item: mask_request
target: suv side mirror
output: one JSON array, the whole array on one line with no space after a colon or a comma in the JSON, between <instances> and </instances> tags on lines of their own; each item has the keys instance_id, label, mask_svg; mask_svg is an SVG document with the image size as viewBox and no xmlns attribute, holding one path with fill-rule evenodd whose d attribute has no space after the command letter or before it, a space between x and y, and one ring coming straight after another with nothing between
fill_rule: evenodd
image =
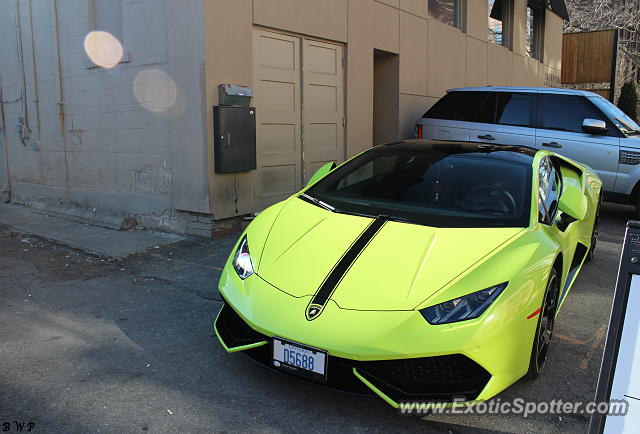
<instances>
[{"instance_id":1,"label":"suv side mirror","mask_svg":"<svg viewBox=\"0 0 640 434\"><path fill-rule=\"evenodd\" d=\"M307 183L307 187L308 186L314 183L326 175L337 166L335 162L331 162L325 164L318 169L311 177Z\"/></svg>"},{"instance_id":2,"label":"suv side mirror","mask_svg":"<svg viewBox=\"0 0 640 434\"><path fill-rule=\"evenodd\" d=\"M588 134L604 134L608 129L605 122L601 120L587 118L584 119L581 127L584 132Z\"/></svg>"}]
</instances>

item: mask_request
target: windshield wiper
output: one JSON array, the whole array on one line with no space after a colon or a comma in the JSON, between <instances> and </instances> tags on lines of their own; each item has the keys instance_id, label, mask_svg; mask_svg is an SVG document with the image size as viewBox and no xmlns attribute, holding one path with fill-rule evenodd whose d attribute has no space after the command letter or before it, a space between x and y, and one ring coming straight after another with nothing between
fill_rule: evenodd
<instances>
[{"instance_id":1,"label":"windshield wiper","mask_svg":"<svg viewBox=\"0 0 640 434\"><path fill-rule=\"evenodd\" d=\"M616 124L621 131L626 135L635 135L640 134L640 130L635 129L634 127L618 117L614 118L619 122Z\"/></svg>"},{"instance_id":2,"label":"windshield wiper","mask_svg":"<svg viewBox=\"0 0 640 434\"><path fill-rule=\"evenodd\" d=\"M627 136L634 136L640 134L640 131L638 130L633 129L629 129L619 126L621 127L619 127L623 134L624 134Z\"/></svg>"},{"instance_id":3,"label":"windshield wiper","mask_svg":"<svg viewBox=\"0 0 640 434\"><path fill-rule=\"evenodd\" d=\"M384 220L394 221L396 222L413 223L413 221L409 219L402 217L380 214L377 218Z\"/></svg>"},{"instance_id":4,"label":"windshield wiper","mask_svg":"<svg viewBox=\"0 0 640 434\"><path fill-rule=\"evenodd\" d=\"M308 195L305 193L301 193L298 197L306 201L316 205L332 212L335 212L335 207L332 206L318 199Z\"/></svg>"}]
</instances>

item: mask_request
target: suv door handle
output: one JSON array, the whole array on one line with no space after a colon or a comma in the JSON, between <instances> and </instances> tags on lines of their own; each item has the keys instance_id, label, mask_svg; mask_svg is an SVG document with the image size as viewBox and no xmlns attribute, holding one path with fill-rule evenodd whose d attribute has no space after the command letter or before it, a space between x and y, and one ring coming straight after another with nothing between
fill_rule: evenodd
<instances>
[{"instance_id":1,"label":"suv door handle","mask_svg":"<svg viewBox=\"0 0 640 434\"><path fill-rule=\"evenodd\" d=\"M546 142L542 143L542 146L554 148L562 148L562 145L554 141L552 142Z\"/></svg>"},{"instance_id":2,"label":"suv door handle","mask_svg":"<svg viewBox=\"0 0 640 434\"><path fill-rule=\"evenodd\" d=\"M487 140L492 141L496 139L490 134L487 134L483 135L477 135L478 139L479 139Z\"/></svg>"}]
</instances>

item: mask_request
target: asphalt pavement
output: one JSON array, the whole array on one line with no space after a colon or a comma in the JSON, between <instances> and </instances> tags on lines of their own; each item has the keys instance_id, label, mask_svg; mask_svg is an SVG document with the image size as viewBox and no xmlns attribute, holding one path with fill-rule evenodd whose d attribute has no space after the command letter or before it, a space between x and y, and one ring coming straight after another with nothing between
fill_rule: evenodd
<instances>
[{"instance_id":1,"label":"asphalt pavement","mask_svg":"<svg viewBox=\"0 0 640 434\"><path fill-rule=\"evenodd\" d=\"M584 415L458 415L401 416L379 398L351 396L265 369L240 354L226 354L211 333L212 319L222 305L215 289L223 264L238 234L215 240L188 238L173 244L152 248L120 260L107 260L33 236L17 233L5 226L0 228L0 426L16 430L15 422L33 423L31 432L288 432L311 431L344 432L587 432L589 418ZM601 235L594 261L586 265L576 282L559 317L545 372L535 382L518 382L495 398L504 401L520 398L532 401L590 401L594 396L626 219L633 218L632 207L605 204L602 213Z\"/></svg>"}]
</instances>

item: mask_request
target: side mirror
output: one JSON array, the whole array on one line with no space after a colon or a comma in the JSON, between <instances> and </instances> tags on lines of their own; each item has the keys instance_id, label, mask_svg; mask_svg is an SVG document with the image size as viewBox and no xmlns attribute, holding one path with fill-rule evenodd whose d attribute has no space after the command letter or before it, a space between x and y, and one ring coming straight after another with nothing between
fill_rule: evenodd
<instances>
[{"instance_id":1,"label":"side mirror","mask_svg":"<svg viewBox=\"0 0 640 434\"><path fill-rule=\"evenodd\" d=\"M326 175L337 166L335 162L331 162L323 165L313 174L309 180L306 185L308 186L314 183Z\"/></svg>"},{"instance_id":2,"label":"side mirror","mask_svg":"<svg viewBox=\"0 0 640 434\"><path fill-rule=\"evenodd\" d=\"M578 179L572 178L565 178L562 192L559 199L558 208L560 211L575 220L582 220L586 217L588 202L586 196L583 194L581 186Z\"/></svg>"},{"instance_id":3,"label":"side mirror","mask_svg":"<svg viewBox=\"0 0 640 434\"><path fill-rule=\"evenodd\" d=\"M582 127L583 132L589 134L593 134L597 135L606 133L608 129L605 122L601 120L591 119L588 118L583 120Z\"/></svg>"}]
</instances>

